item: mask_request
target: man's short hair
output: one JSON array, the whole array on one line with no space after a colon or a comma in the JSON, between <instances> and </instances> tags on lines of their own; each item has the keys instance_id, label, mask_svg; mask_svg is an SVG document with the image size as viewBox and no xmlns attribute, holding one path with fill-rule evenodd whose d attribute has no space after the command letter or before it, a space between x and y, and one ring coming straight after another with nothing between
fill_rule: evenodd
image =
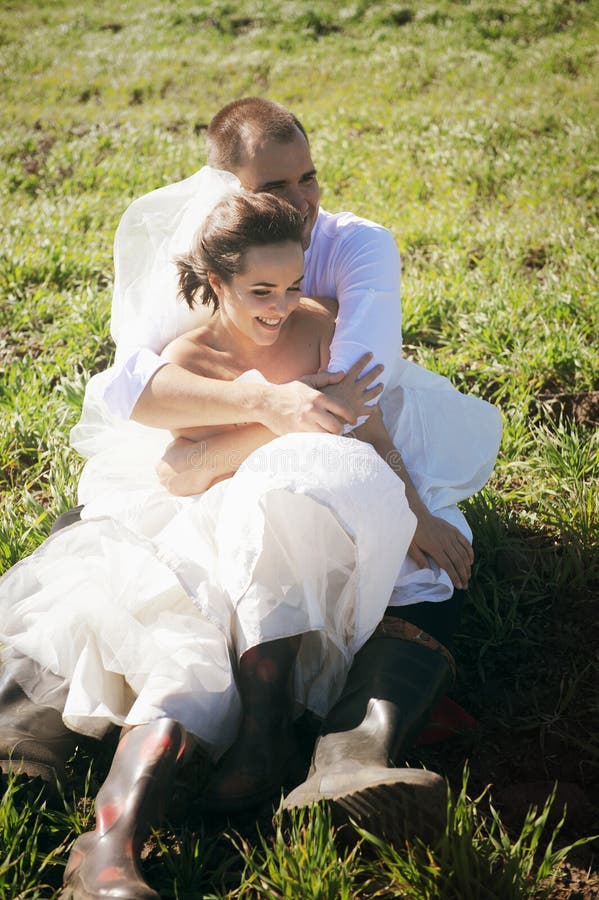
<instances>
[{"instance_id":1,"label":"man's short hair","mask_svg":"<svg viewBox=\"0 0 599 900\"><path fill-rule=\"evenodd\" d=\"M207 135L208 163L215 168L235 172L241 161L243 148L248 143L259 138L263 138L281 143L288 143L296 137L298 129L308 142L306 131L299 120L280 103L257 97L247 97L229 103L215 115L208 126Z\"/></svg>"}]
</instances>

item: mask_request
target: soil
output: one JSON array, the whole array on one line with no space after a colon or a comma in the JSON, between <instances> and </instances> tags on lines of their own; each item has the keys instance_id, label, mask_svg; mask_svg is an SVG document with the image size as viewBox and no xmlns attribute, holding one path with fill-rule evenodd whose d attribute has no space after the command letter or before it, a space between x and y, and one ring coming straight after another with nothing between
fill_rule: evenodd
<instances>
[{"instance_id":1,"label":"soil","mask_svg":"<svg viewBox=\"0 0 599 900\"><path fill-rule=\"evenodd\" d=\"M599 423L599 390L584 392L556 392L546 391L538 395L537 401L539 406L549 413L550 417L555 421L562 419L575 422L579 425L592 426Z\"/></svg>"}]
</instances>

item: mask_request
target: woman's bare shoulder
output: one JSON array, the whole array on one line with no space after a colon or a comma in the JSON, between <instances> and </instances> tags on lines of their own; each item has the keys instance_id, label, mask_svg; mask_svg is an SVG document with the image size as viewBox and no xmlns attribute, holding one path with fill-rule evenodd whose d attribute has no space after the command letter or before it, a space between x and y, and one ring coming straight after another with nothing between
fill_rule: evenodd
<instances>
[{"instance_id":1,"label":"woman's bare shoulder","mask_svg":"<svg viewBox=\"0 0 599 900\"><path fill-rule=\"evenodd\" d=\"M331 339L334 332L337 307L336 301L309 298L302 297L296 313L303 326L324 339Z\"/></svg>"},{"instance_id":2,"label":"woman's bare shoulder","mask_svg":"<svg viewBox=\"0 0 599 900\"><path fill-rule=\"evenodd\" d=\"M334 300L315 298L302 298L296 313L298 320L298 327L299 336L308 344L316 340L318 347L318 368L326 368L330 357L329 348L334 335L337 304Z\"/></svg>"},{"instance_id":3,"label":"woman's bare shoulder","mask_svg":"<svg viewBox=\"0 0 599 900\"><path fill-rule=\"evenodd\" d=\"M198 374L204 374L208 375L209 365L213 349L211 343L211 330L209 326L202 327L189 331L171 341L163 350L160 355L170 363L173 363Z\"/></svg>"},{"instance_id":4,"label":"woman's bare shoulder","mask_svg":"<svg viewBox=\"0 0 599 900\"><path fill-rule=\"evenodd\" d=\"M338 310L338 303L334 298L324 297L301 297L299 309L320 317L326 320L330 319L334 322L336 318Z\"/></svg>"}]
</instances>

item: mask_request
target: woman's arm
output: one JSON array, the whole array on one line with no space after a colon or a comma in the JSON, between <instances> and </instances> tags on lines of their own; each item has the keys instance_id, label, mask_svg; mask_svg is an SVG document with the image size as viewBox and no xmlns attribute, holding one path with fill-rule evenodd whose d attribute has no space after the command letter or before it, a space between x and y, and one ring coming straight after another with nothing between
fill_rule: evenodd
<instances>
[{"instance_id":1,"label":"woman's arm","mask_svg":"<svg viewBox=\"0 0 599 900\"><path fill-rule=\"evenodd\" d=\"M420 498L416 489L407 472L400 453L394 445L384 424L380 410L377 406L365 424L358 427L353 432L356 437L371 444L378 454L403 481L408 502L417 519L417 527L409 552L415 562L423 568L428 567L427 554L447 572L456 588L466 588L469 580L474 557L471 544L457 528L430 513Z\"/></svg>"},{"instance_id":2,"label":"woman's arm","mask_svg":"<svg viewBox=\"0 0 599 900\"><path fill-rule=\"evenodd\" d=\"M161 482L171 493L182 496L200 493L218 481L233 475L250 453L277 437L276 433L256 422L222 430L207 430L194 441L194 429L188 429L186 437L177 437L169 446L156 468ZM369 386L381 375L382 367L376 366L366 375L361 374L370 361L368 356L358 361L348 372L340 383L340 401L352 406L358 403L370 403L377 398L383 388L379 383Z\"/></svg>"},{"instance_id":3,"label":"woman's arm","mask_svg":"<svg viewBox=\"0 0 599 900\"><path fill-rule=\"evenodd\" d=\"M201 493L219 481L232 476L250 454L278 436L261 425L254 423L240 426L232 430L212 434L197 441L190 440L186 438L177 438L168 446L156 469L162 485L171 493L178 496L186 496Z\"/></svg>"},{"instance_id":4,"label":"woman's arm","mask_svg":"<svg viewBox=\"0 0 599 900\"><path fill-rule=\"evenodd\" d=\"M172 428L174 439L156 467L162 484L172 493L178 495L192 495L202 492L216 482L234 474L245 459L255 450L277 436L277 432L248 416L246 420L235 424L215 423L210 426ZM334 317L336 301L325 298L317 300L303 298L295 320L295 342L310 344L316 338L319 342L318 362L312 363L323 368L328 361L328 348L335 328ZM374 366L366 376L363 371L371 362L371 354L366 354L355 363L345 375L341 374L337 379L339 392L335 398L340 407L352 409L352 422L361 413L370 411L369 404L376 400L382 390L382 384L374 384L382 372L382 366ZM207 329L199 329L174 340L163 350L163 355L168 361L200 376L213 375L215 363ZM273 377L283 377L291 371L288 367L293 362L287 359L287 368L275 373ZM310 382L318 373L290 383L300 386L302 381ZM263 381L260 387L286 387ZM239 385L238 379L221 382L226 385Z\"/></svg>"}]
</instances>

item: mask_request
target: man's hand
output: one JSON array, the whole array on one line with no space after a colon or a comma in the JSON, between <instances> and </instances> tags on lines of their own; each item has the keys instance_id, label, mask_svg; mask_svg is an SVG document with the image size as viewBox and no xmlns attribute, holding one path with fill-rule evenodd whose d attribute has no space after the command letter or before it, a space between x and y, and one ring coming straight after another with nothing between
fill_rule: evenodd
<instances>
[{"instance_id":1,"label":"man's hand","mask_svg":"<svg viewBox=\"0 0 599 900\"><path fill-rule=\"evenodd\" d=\"M430 564L426 555L430 557L447 572L455 588L466 588L470 578L474 556L472 546L459 530L442 519L433 515L423 506L418 510L417 517L418 523L414 537L408 553L421 568L428 568Z\"/></svg>"},{"instance_id":2,"label":"man's hand","mask_svg":"<svg viewBox=\"0 0 599 900\"><path fill-rule=\"evenodd\" d=\"M369 386L381 375L382 366L376 366L366 375L359 377L372 358L372 354L366 354L346 372L334 373L322 372L282 385L269 385L265 412L261 419L262 423L277 435L293 432L313 432L342 434L344 423L354 424L358 416L367 415L372 411L365 405L375 400L382 390L382 385Z\"/></svg>"},{"instance_id":3,"label":"man's hand","mask_svg":"<svg viewBox=\"0 0 599 900\"><path fill-rule=\"evenodd\" d=\"M344 413L341 405L327 399L320 391L319 387L342 380L343 372L332 375L323 373L315 376L310 376L310 383L305 383L306 379L298 380L281 385L269 385L260 421L276 435L283 435L292 432L324 432L340 434L343 429L340 419Z\"/></svg>"},{"instance_id":4,"label":"man's hand","mask_svg":"<svg viewBox=\"0 0 599 900\"><path fill-rule=\"evenodd\" d=\"M474 556L471 544L454 526L431 514L420 498L403 462L401 454L393 444L384 424L380 407L376 407L366 422L354 431L355 436L370 443L381 457L404 482L407 500L417 520L417 527L408 552L420 568L430 568L430 557L447 572L455 588L466 588L470 577Z\"/></svg>"},{"instance_id":5,"label":"man's hand","mask_svg":"<svg viewBox=\"0 0 599 900\"><path fill-rule=\"evenodd\" d=\"M368 416L373 412L373 407L368 405L378 397L383 390L383 384L379 383L372 385L382 374L384 367L376 364L366 375L362 374L364 370L372 360L372 353L366 353L348 370L341 381L324 387L322 391L327 397L342 404L344 411L343 419L345 423L354 424L361 417Z\"/></svg>"}]
</instances>

